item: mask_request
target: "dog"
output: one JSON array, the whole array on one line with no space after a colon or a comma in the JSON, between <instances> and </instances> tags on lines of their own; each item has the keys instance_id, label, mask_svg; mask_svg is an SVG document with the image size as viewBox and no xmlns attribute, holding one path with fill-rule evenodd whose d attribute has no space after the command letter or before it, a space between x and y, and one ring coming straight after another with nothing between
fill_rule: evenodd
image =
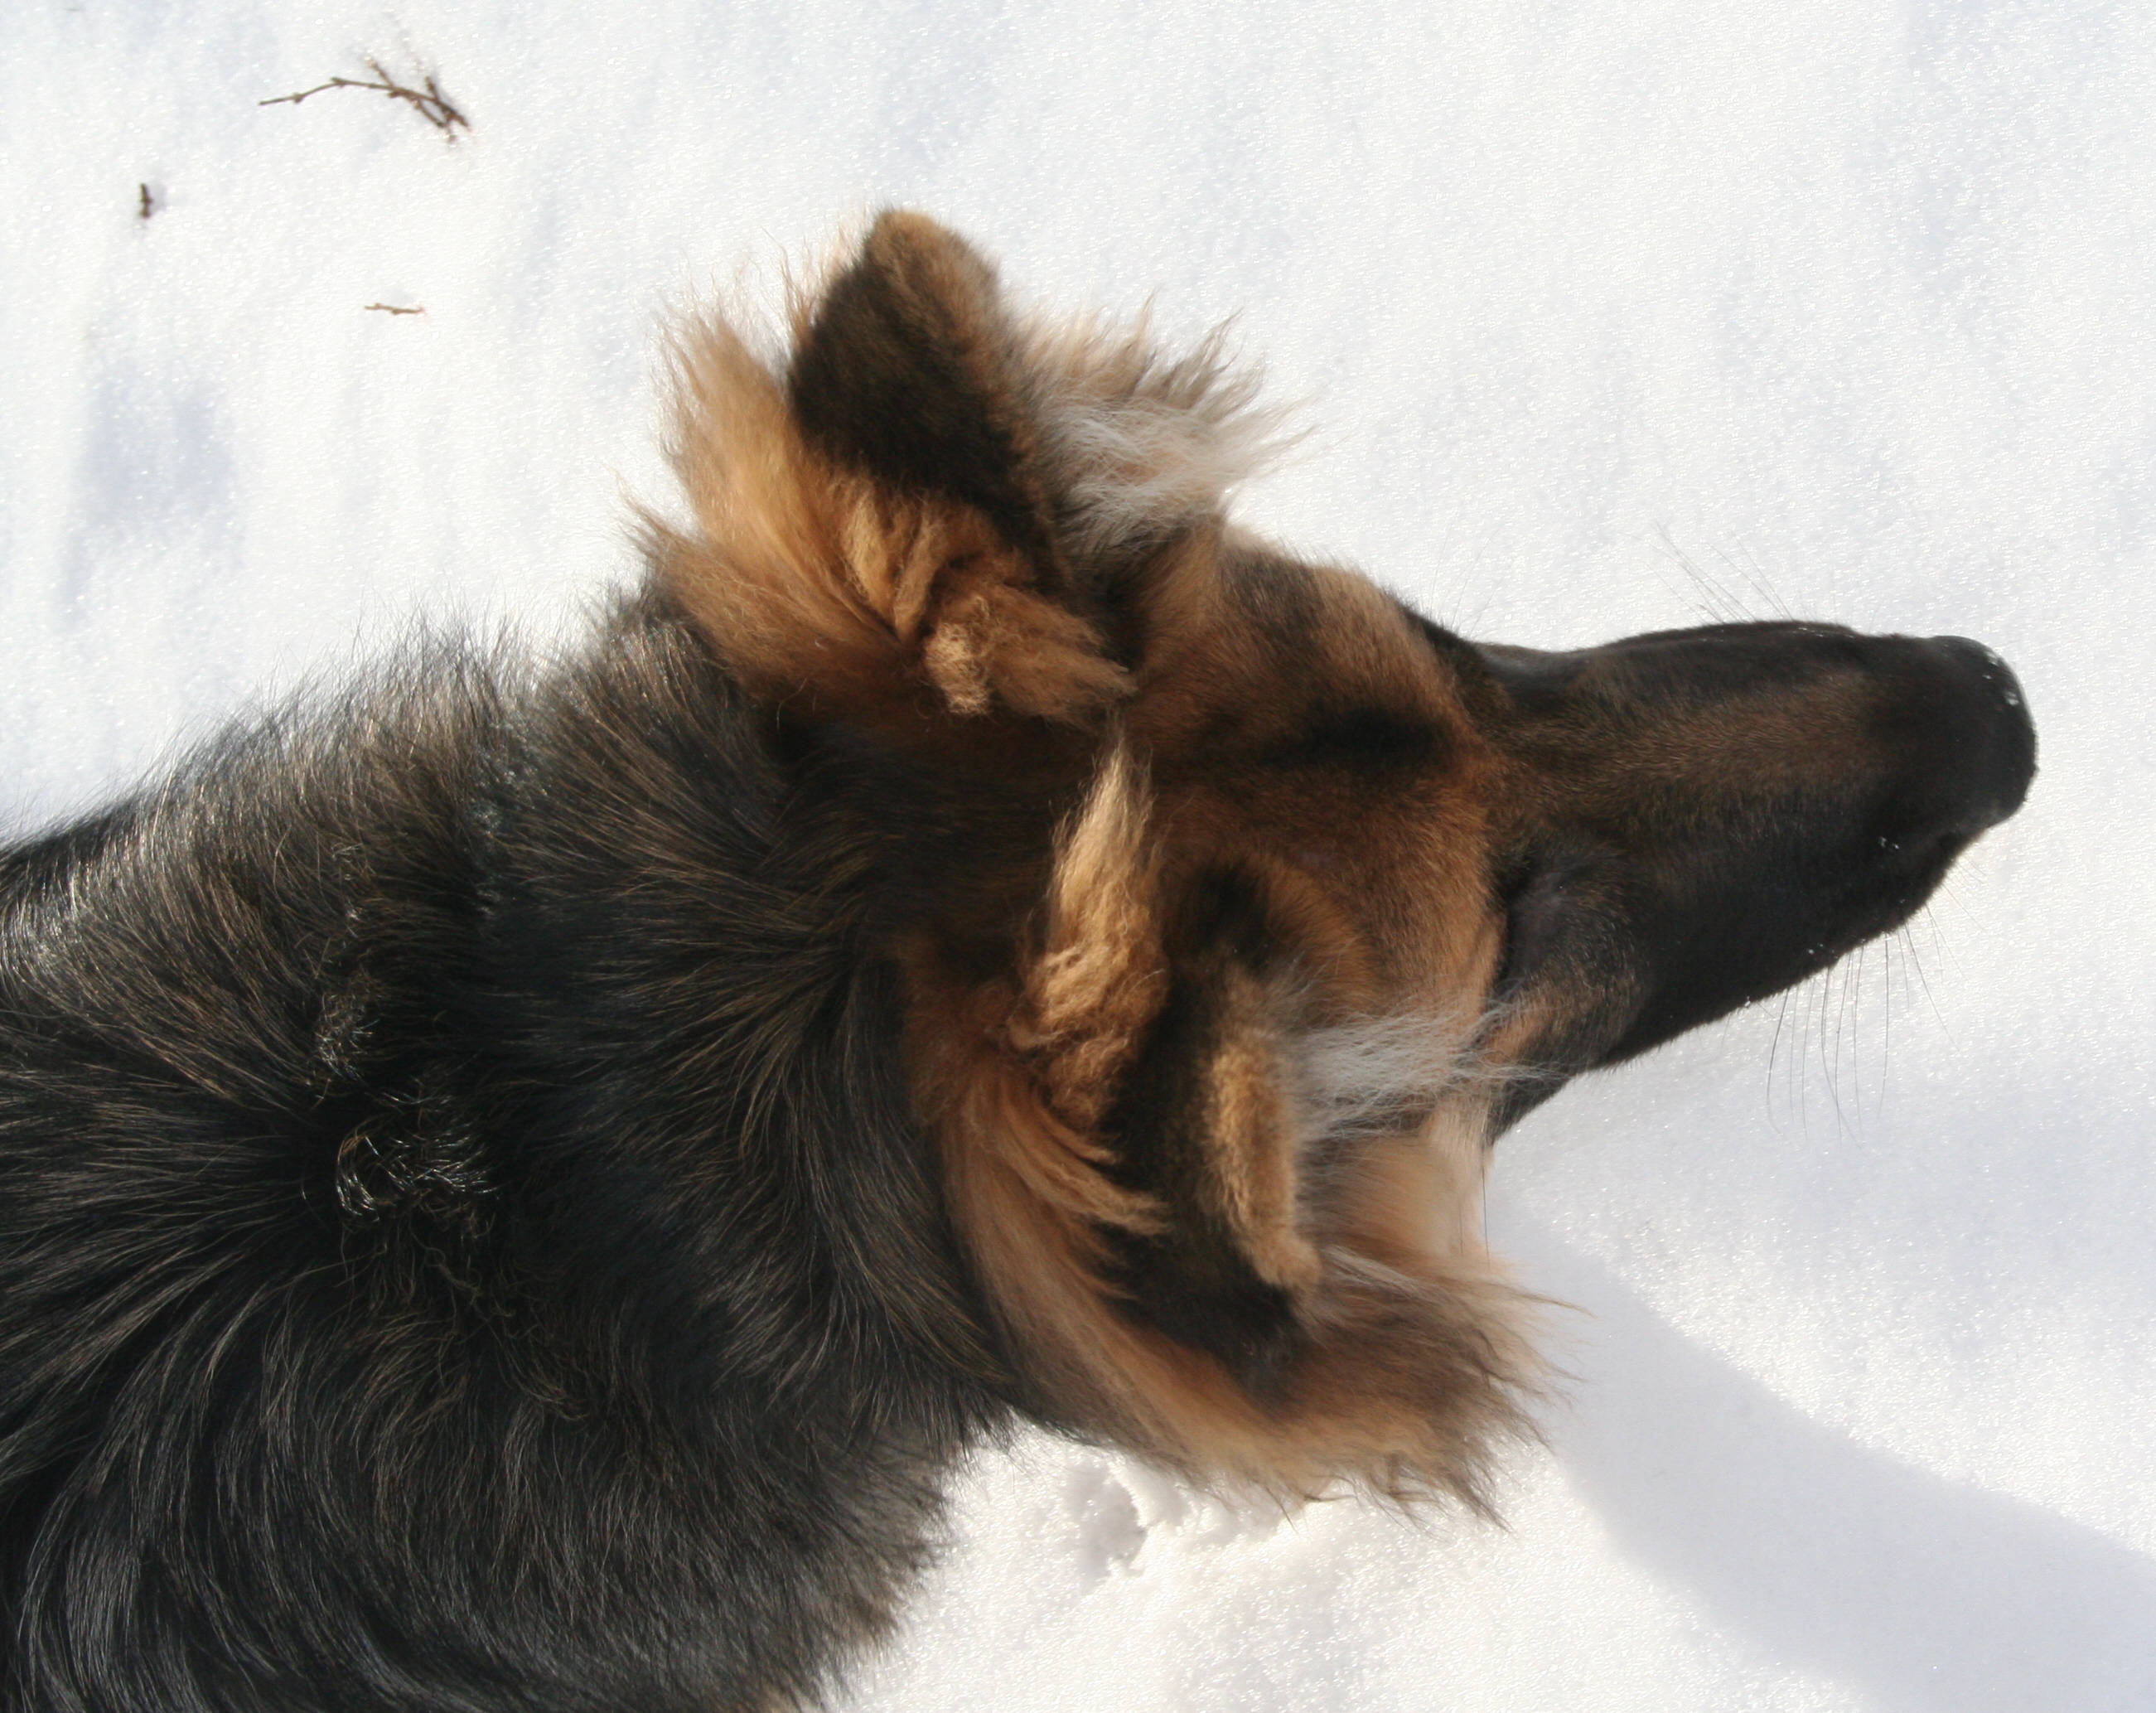
<instances>
[{"instance_id":1,"label":"dog","mask_svg":"<svg viewBox=\"0 0 2156 1713\"><path fill-rule=\"evenodd\" d=\"M1477 1196L1492 1139L1562 1084L1800 980L1911 915L1969 841L2018 808L2034 773L2034 730L2010 671L1986 648L1797 622L1714 625L1558 653L1468 642L1347 568L1298 559L1230 524L1225 500L1277 427L1217 339L1165 355L1139 330L1019 314L973 249L924 216L893 211L793 303L767 347L716 315L678 331L672 449L685 504L643 520L647 572L572 659L539 666L504 647L434 640L346 689L243 723L139 795L0 854L0 1578L8 1713L769 1710L815 1700L893 1616L935 1539L946 1473L1022 1421L1286 1501L1341 1488L1486 1508L1492 1458L1531 1428L1535 1306L1483 1247Z\"/></svg>"}]
</instances>

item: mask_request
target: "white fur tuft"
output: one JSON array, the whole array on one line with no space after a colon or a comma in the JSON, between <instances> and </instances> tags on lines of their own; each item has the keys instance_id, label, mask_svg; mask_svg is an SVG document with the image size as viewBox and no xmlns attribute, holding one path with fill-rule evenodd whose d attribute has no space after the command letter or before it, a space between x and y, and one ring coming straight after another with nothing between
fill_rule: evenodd
<instances>
[{"instance_id":1,"label":"white fur tuft","mask_svg":"<svg viewBox=\"0 0 2156 1713\"><path fill-rule=\"evenodd\" d=\"M1295 437L1284 432L1288 410L1256 404L1260 377L1255 367L1236 363L1229 350L1225 328L1217 329L1182 358L1168 360L1152 346L1147 319L1121 329L1096 318L1024 323L1019 330L1023 363L1038 391L1033 400L1065 548L1082 564L1127 558L1223 512L1229 491L1286 450Z\"/></svg>"},{"instance_id":2,"label":"white fur tuft","mask_svg":"<svg viewBox=\"0 0 2156 1713\"><path fill-rule=\"evenodd\" d=\"M1308 1133L1313 1139L1342 1139L1358 1135L1395 1134L1418 1127L1445 1097L1488 1079L1488 1073L1476 1064L1472 1050L1481 1031L1479 1015L1470 1012L1457 1016L1416 1014L1385 1016L1310 1031L1297 1042L1296 1058Z\"/></svg>"}]
</instances>

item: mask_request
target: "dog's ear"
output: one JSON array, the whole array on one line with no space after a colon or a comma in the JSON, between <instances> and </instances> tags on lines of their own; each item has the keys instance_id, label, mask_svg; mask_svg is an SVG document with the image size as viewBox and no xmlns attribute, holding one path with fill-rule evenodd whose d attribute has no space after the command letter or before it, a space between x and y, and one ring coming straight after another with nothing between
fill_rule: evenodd
<instances>
[{"instance_id":1,"label":"dog's ear","mask_svg":"<svg viewBox=\"0 0 2156 1713\"><path fill-rule=\"evenodd\" d=\"M1104 1273L1132 1313L1183 1345L1210 1354L1255 1395L1271 1393L1303 1341L1296 1310L1321 1282L1322 1258L1305 1229L1301 1178L1306 1122L1280 985L1218 928L1205 945L1176 959L1153 1025L1132 1062L1101 1131L1123 1180L1162 1211L1152 1227L1121 1233Z\"/></svg>"},{"instance_id":2,"label":"dog's ear","mask_svg":"<svg viewBox=\"0 0 2156 1713\"><path fill-rule=\"evenodd\" d=\"M654 526L654 558L661 578L752 690L770 699L866 719L1002 712L1084 725L1127 692L1126 672L1107 655L1096 617L1075 588L1057 539L1023 342L998 296L993 270L958 238L921 215L891 212L879 218L855 258L795 305L793 351L782 373L761 360L732 327L716 319L689 329L678 342L677 430L674 450L698 527L688 532Z\"/></svg>"},{"instance_id":3,"label":"dog's ear","mask_svg":"<svg viewBox=\"0 0 2156 1713\"><path fill-rule=\"evenodd\" d=\"M1535 1375L1522 1307L1470 1229L1483 1125L1435 1122L1428 1102L1444 1046L1429 1027L1355 1025L1312 1032L1297 971L1281 965L1272 918L1281 903L1237 873L1193 885L1163 877L1147 835L1146 781L1125 754L1111 751L1084 810L1060 838L1041 945L1016 985L969 985L927 957L912 964L911 1026L921 1107L942 1146L953 1217L1039 1414L1204 1477L1227 1474L1287 1494L1312 1494L1343 1476L1402 1498L1441 1489L1480 1505L1491 1443L1523 1428L1519 1398Z\"/></svg>"}]
</instances>

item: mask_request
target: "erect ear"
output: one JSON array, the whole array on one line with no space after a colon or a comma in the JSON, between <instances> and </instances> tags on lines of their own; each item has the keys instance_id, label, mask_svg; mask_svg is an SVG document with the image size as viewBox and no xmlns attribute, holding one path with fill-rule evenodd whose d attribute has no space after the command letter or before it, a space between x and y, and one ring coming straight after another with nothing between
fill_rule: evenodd
<instances>
[{"instance_id":1,"label":"erect ear","mask_svg":"<svg viewBox=\"0 0 2156 1713\"><path fill-rule=\"evenodd\" d=\"M994 270L963 240L921 214L889 212L876 221L859 255L801 319L786 383L796 420L811 443L839 467L865 475L891 493L937 496L973 509L1025 561L1047 593L1060 594L1067 578L1054 540L1040 466L1039 431L1026 396L1018 340L998 298Z\"/></svg>"},{"instance_id":2,"label":"erect ear","mask_svg":"<svg viewBox=\"0 0 2156 1713\"><path fill-rule=\"evenodd\" d=\"M653 526L659 575L754 690L770 698L869 719L937 707L961 715L1008 712L1083 724L1127 689L1059 550L1021 345L986 263L955 235L917 213L884 213L851 263L796 304L793 349L782 374L757 358L732 328L716 319L694 327L678 342L675 456L696 521L694 532Z\"/></svg>"},{"instance_id":3,"label":"erect ear","mask_svg":"<svg viewBox=\"0 0 2156 1713\"><path fill-rule=\"evenodd\" d=\"M1321 1282L1322 1258L1304 1229L1301 1178L1306 1120L1293 1060L1286 987L1247 954L1249 901L1231 884L1204 912L1215 918L1200 944L1178 959L1153 1026L1131 1065L1102 1132L1125 1180L1163 1211L1152 1228L1122 1234L1108 1272L1132 1312L1183 1345L1208 1352L1254 1393L1269 1391L1304 1342L1296 1308Z\"/></svg>"}]
</instances>

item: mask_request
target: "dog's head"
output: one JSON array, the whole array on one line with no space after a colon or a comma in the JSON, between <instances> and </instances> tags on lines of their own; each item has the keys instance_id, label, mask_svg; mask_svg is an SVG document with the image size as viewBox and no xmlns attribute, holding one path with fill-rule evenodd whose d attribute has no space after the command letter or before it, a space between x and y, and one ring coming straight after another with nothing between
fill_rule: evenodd
<instances>
[{"instance_id":1,"label":"dog's head","mask_svg":"<svg viewBox=\"0 0 2156 1713\"><path fill-rule=\"evenodd\" d=\"M1016 316L973 251L920 216L887 214L853 257L798 298L788 348L762 356L716 320L682 339L678 455L696 525L653 532L657 575L772 718L773 740L854 825L876 876L878 933L904 973L914 1097L940 1149L953 1217L1029 1406L1044 1417L1197 1470L1306 1492L1342 1474L1389 1491L1476 1493L1482 1457L1534 1375L1520 1309L1479 1242L1483 1151L1502 1125L1563 1083L1793 983L1909 916L1969 840L2015 809L2033 772L2033 733L2005 665L1959 639L1868 638L1825 624L1716 625L1558 654L1468 643L1346 568L1295 559L1229 526L1224 496L1262 454L1270 424L1214 343L1168 361L1138 332Z\"/></svg>"}]
</instances>

